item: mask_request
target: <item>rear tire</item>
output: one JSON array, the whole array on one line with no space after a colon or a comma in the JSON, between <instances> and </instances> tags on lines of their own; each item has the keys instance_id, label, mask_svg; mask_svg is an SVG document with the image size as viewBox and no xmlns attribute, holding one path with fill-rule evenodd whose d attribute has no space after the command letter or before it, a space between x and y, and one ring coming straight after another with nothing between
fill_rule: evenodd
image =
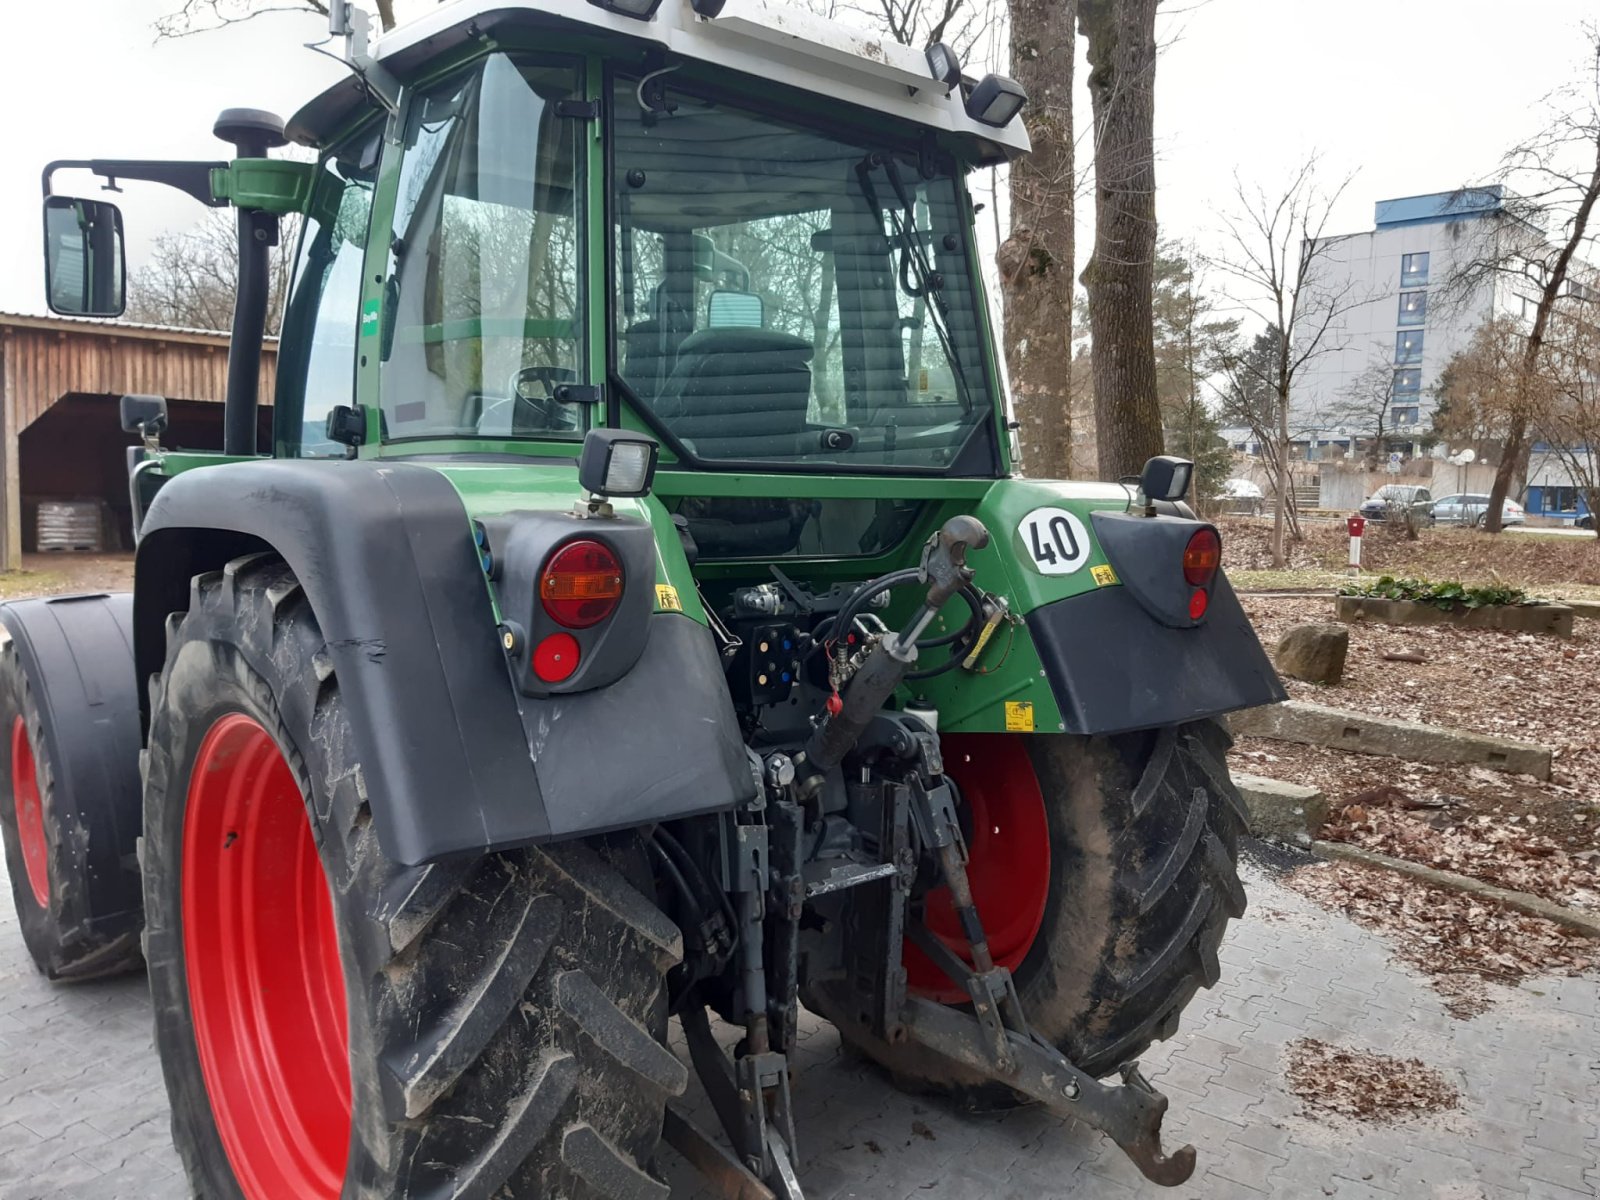
<instances>
[{"instance_id":1,"label":"rear tire","mask_svg":"<svg viewBox=\"0 0 1600 1200\"><path fill-rule=\"evenodd\" d=\"M1247 901L1236 870L1237 842L1246 817L1224 761L1231 738L1215 720L1107 738L1036 735L1026 745L1045 802L1050 843L1048 895L1036 937L1013 973L1030 1025L1088 1074L1103 1078L1177 1030L1180 1014L1200 988L1214 986L1220 975L1218 949L1229 919L1242 916ZM854 1006L823 1002L846 1040L889 1069L903 1087L951 1094L975 1108L1016 1104L1012 1090L911 1045L888 1045L848 1018Z\"/></svg>"},{"instance_id":2,"label":"rear tire","mask_svg":"<svg viewBox=\"0 0 1600 1200\"><path fill-rule=\"evenodd\" d=\"M123 786L136 803L135 746L118 747L118 732L135 733L111 728L116 697L96 695L97 711L80 704L70 718L94 729L73 731L78 737L64 740L54 723L65 716L48 711L45 692L32 680L13 636L0 650L0 787L10 793L0 798L0 836L23 940L37 968L52 981L77 981L119 974L140 967L141 900L138 873L133 857L138 808L121 812ZM72 795L51 747L81 748L85 731L105 760L80 762L78 776L86 794ZM59 681L59 699L70 708L79 697L72 685L101 686L96 670L118 671L120 663L104 660ZM106 777L119 766L124 768L116 780ZM99 603L107 598L91 596L86 603Z\"/></svg>"},{"instance_id":3,"label":"rear tire","mask_svg":"<svg viewBox=\"0 0 1600 1200\"><path fill-rule=\"evenodd\" d=\"M687 1072L666 1046L665 972L682 957L679 931L647 897L650 877L638 838L631 834L406 868L391 862L380 849L350 728L317 622L291 571L278 558L263 553L195 580L189 613L171 619L166 667L154 682L145 803L147 943L159 1049L172 1106L174 1139L196 1195L254 1200L402 1197L562 1196L580 1200L666 1200L669 1190L649 1173L668 1096L682 1092ZM204 1015L219 987L236 1009L254 1010L241 973L206 956L204 903L229 904L226 857L251 854L270 802L264 768L237 781L238 821L208 819L218 756L205 743L241 723L267 734L266 754L303 805L308 860L321 871L336 954L318 993L316 954L299 945L242 952L257 975L280 968L277 952L304 963L311 1001L323 996L322 1017L287 1031L286 1052L227 1051L239 1022ZM319 1052L333 1093L348 1073L348 1103L342 1114L269 1084L230 1094L228 1080L259 1064L293 1073ZM331 1120L338 1133L301 1140L316 1160L287 1191L269 1143L317 1133ZM245 897L269 911L278 895L292 908L297 887L280 882ZM229 1094L246 1101L266 1136L228 1116ZM214 897L184 893L203 880L222 880ZM326 1020L342 999L348 1023ZM195 914L193 941L186 941L185 913Z\"/></svg>"}]
</instances>

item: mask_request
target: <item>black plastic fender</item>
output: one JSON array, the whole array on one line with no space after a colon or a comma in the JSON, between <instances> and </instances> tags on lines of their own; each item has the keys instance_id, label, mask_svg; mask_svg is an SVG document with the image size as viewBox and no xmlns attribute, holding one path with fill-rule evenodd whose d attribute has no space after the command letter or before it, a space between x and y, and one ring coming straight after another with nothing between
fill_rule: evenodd
<instances>
[{"instance_id":1,"label":"black plastic fender","mask_svg":"<svg viewBox=\"0 0 1600 1200\"><path fill-rule=\"evenodd\" d=\"M1219 572L1212 586L1208 611L1203 621L1183 629L1154 619L1128 586L1103 587L1035 609L1025 619L1069 734L1109 734L1178 724L1286 699L1286 692L1227 579Z\"/></svg>"},{"instance_id":2,"label":"black plastic fender","mask_svg":"<svg viewBox=\"0 0 1600 1200\"><path fill-rule=\"evenodd\" d=\"M626 748L640 730L659 722L664 697L658 689L618 691L629 679L557 702L518 696L500 637L467 511L450 481L427 465L374 461L264 460L194 469L170 479L152 502L143 529L136 565L135 648L140 679L162 669L166 617L188 607L191 578L251 551L272 550L292 568L316 615L348 708L379 840L386 855L407 865L598 831L595 819L610 827L639 824L737 803L753 791L744 764L730 776L725 752L692 764L688 747L655 760ZM538 766L537 720L524 727L523 706L543 703L566 715L556 736L587 741L602 734L580 729L586 719L605 719L608 756L631 761L630 771L587 772ZM692 711L721 724L734 722L725 687L709 710L696 698ZM713 657L709 631L695 627ZM656 661L648 645L638 665ZM676 781L670 790L658 786L663 775Z\"/></svg>"},{"instance_id":3,"label":"black plastic fender","mask_svg":"<svg viewBox=\"0 0 1600 1200\"><path fill-rule=\"evenodd\" d=\"M50 847L50 910L24 914L25 931L36 959L54 978L90 977L138 964L137 934L142 926L142 896L136 852L142 814L138 685L133 666L132 595L103 593L16 601L0 606L0 624L11 639L44 743L35 747L35 757L48 759L50 782L44 815ZM31 931L26 917L36 914L47 926ZM10 727L0 731L10 741Z\"/></svg>"}]
</instances>

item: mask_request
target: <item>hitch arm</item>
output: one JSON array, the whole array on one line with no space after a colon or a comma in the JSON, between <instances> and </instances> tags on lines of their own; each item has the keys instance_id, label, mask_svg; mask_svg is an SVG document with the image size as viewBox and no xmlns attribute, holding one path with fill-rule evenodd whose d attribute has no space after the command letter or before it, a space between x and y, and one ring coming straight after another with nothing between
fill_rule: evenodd
<instances>
[{"instance_id":1,"label":"hitch arm","mask_svg":"<svg viewBox=\"0 0 1600 1200\"><path fill-rule=\"evenodd\" d=\"M1051 1045L1007 1030L1013 1072L996 1078L1022 1095L1058 1112L1088 1123L1111 1137L1150 1181L1165 1186L1177 1186L1190 1179L1196 1164L1196 1149L1188 1144L1167 1155L1161 1147L1161 1126L1169 1101L1146 1081L1134 1063L1122 1068L1123 1084L1107 1085L1078 1069ZM975 1018L956 1009L913 996L903 1011L903 1024L910 1038L958 1064L995 1075L996 1071L988 1043Z\"/></svg>"}]
</instances>

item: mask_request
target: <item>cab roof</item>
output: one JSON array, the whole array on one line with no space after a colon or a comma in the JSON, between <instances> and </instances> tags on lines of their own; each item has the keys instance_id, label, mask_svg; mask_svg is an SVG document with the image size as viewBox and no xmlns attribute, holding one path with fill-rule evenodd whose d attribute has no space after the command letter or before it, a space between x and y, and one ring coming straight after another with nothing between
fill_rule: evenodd
<instances>
[{"instance_id":1,"label":"cab roof","mask_svg":"<svg viewBox=\"0 0 1600 1200\"><path fill-rule=\"evenodd\" d=\"M715 18L698 17L688 0L663 0L651 20L643 20L611 12L585 0L452 0L377 40L373 55L404 84L429 72L439 59L521 28L612 34L629 53L654 49L673 59L697 61L905 120L967 140L979 164L1003 162L1031 148L1020 115L999 130L972 120L965 111L961 88L951 89L931 76L923 53L882 36L769 0L728 0ZM340 131L367 102L362 85L352 76L322 93L293 116L287 131L294 141L314 147Z\"/></svg>"}]
</instances>

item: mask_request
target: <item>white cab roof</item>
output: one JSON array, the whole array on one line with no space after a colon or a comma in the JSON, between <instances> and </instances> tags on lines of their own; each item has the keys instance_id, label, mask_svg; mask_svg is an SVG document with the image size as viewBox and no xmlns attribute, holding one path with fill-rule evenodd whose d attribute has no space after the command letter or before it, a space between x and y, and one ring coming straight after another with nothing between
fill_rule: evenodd
<instances>
[{"instance_id":1,"label":"white cab roof","mask_svg":"<svg viewBox=\"0 0 1600 1200\"><path fill-rule=\"evenodd\" d=\"M373 52L378 61L394 66L424 58L460 40L460 31L510 18L546 19L661 47L668 56L700 61L759 80L768 80L977 140L978 159L996 162L1028 151L1030 141L1020 116L999 130L968 118L959 89L951 91L930 75L923 53L885 37L770 0L728 0L717 18L698 17L688 0L663 0L651 21L615 14L583 0L450 0L377 40ZM307 106L291 125L291 134L305 142L321 132L318 109L345 107L338 93L357 99L347 80Z\"/></svg>"}]
</instances>

